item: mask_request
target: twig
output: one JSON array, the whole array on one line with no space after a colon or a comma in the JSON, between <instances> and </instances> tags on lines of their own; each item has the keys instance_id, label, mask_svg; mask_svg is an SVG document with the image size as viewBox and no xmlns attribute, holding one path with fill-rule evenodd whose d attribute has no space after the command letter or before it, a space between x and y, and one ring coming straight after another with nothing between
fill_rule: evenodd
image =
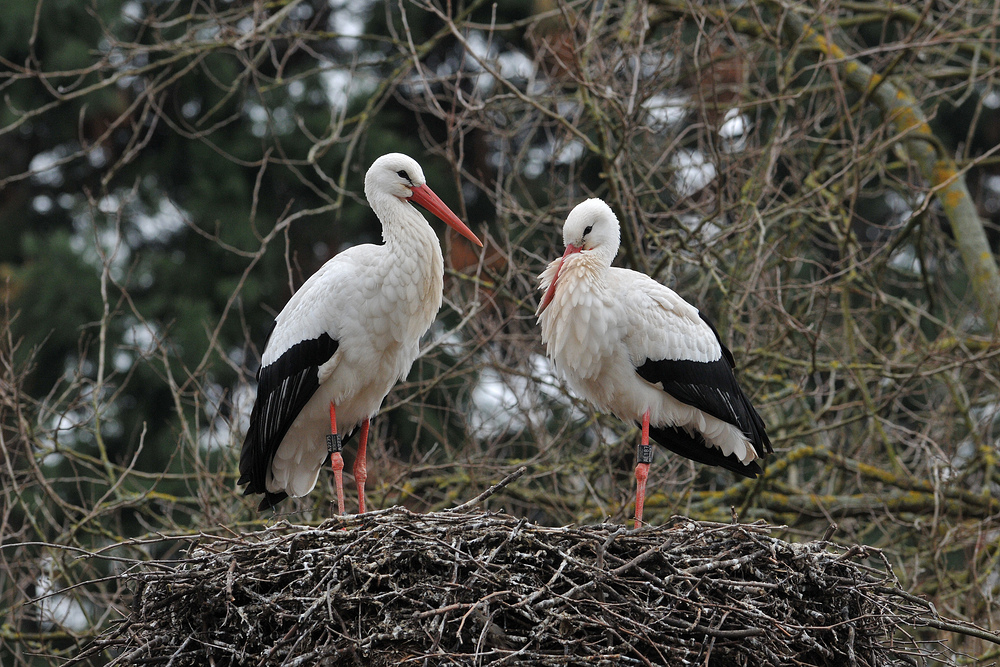
<instances>
[{"instance_id":1,"label":"twig","mask_svg":"<svg viewBox=\"0 0 1000 667\"><path fill-rule=\"evenodd\" d=\"M452 508L447 508L442 511L449 512L460 512L474 506L483 500L489 497L519 478L526 472L527 468L523 465L501 481L483 492L474 498L466 502Z\"/></svg>"}]
</instances>

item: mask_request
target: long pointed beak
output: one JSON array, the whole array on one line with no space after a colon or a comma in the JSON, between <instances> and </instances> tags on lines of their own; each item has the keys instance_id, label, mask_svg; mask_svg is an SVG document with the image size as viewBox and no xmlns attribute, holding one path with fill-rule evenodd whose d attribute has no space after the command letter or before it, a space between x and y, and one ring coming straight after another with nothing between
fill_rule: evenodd
<instances>
[{"instance_id":1,"label":"long pointed beak","mask_svg":"<svg viewBox=\"0 0 1000 667\"><path fill-rule=\"evenodd\" d=\"M484 245L475 235L447 206L427 185L411 187L412 194L410 199L423 207L471 241L480 247Z\"/></svg>"},{"instance_id":2,"label":"long pointed beak","mask_svg":"<svg viewBox=\"0 0 1000 667\"><path fill-rule=\"evenodd\" d=\"M569 244L566 248L564 254L560 260L556 273L544 295L543 298L536 311L536 317L541 314L553 299L555 292L557 283L565 261L568 256L582 250L582 246L576 246Z\"/></svg>"}]
</instances>

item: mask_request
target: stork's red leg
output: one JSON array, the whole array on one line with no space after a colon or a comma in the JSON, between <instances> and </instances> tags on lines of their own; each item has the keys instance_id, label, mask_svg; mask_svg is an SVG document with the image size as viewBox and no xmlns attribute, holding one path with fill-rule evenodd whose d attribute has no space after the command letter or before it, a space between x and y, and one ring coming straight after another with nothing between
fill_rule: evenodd
<instances>
[{"instance_id":1,"label":"stork's red leg","mask_svg":"<svg viewBox=\"0 0 1000 667\"><path fill-rule=\"evenodd\" d=\"M643 508L645 500L646 484L648 477L649 465L652 460L652 448L649 444L649 427L650 413L648 409L643 415L641 441L637 451L637 464L635 470L635 475L637 484L635 508L635 528L642 527Z\"/></svg>"},{"instance_id":2,"label":"stork's red leg","mask_svg":"<svg viewBox=\"0 0 1000 667\"><path fill-rule=\"evenodd\" d=\"M370 425L370 421L367 417L362 423L357 454L353 470L358 491L359 501L359 513L365 513L365 493L364 488L367 477L366 460L366 447Z\"/></svg>"},{"instance_id":3,"label":"stork's red leg","mask_svg":"<svg viewBox=\"0 0 1000 667\"><path fill-rule=\"evenodd\" d=\"M330 464L333 471L337 496L338 510L338 514L344 515L345 509L342 472L344 468L344 463L341 452L342 448L341 439L337 431L335 405L331 400L330 405L330 412L331 434L327 436L327 444L330 457Z\"/></svg>"}]
</instances>

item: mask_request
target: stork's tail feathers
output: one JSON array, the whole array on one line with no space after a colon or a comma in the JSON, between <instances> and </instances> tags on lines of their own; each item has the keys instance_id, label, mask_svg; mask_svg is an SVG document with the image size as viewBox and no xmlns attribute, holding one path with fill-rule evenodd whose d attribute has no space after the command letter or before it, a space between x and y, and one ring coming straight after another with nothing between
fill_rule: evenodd
<instances>
[{"instance_id":1,"label":"stork's tail feathers","mask_svg":"<svg viewBox=\"0 0 1000 667\"><path fill-rule=\"evenodd\" d=\"M266 492L257 508L257 511L263 511L272 508L279 502L288 497L287 493L283 492L276 493Z\"/></svg>"},{"instance_id":2,"label":"stork's tail feathers","mask_svg":"<svg viewBox=\"0 0 1000 667\"><path fill-rule=\"evenodd\" d=\"M251 495L263 492L264 496L257 508L259 512L273 507L279 502L288 497L286 492L271 493L262 488L257 488L251 478L250 472L244 472L237 481L238 485L248 484L244 490L243 495Z\"/></svg>"}]
</instances>

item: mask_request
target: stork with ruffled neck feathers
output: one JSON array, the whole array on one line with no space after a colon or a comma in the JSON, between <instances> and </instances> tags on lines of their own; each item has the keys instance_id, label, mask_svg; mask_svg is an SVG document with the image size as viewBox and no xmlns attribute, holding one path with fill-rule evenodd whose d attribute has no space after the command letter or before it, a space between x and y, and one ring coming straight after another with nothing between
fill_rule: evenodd
<instances>
[{"instance_id":1,"label":"stork with ruffled neck feathers","mask_svg":"<svg viewBox=\"0 0 1000 667\"><path fill-rule=\"evenodd\" d=\"M763 473L758 461L772 450L763 421L735 379L733 357L711 323L695 308L671 290L641 272L611 267L620 245L620 224L610 207L601 199L590 199L577 205L568 216L563 229L565 254L549 264L538 278L544 294L536 313L549 357L574 391L600 409L641 426L636 469L636 526L641 526L649 464L653 458L650 438L672 451L700 463L724 467L748 478Z\"/></svg>"}]
</instances>

